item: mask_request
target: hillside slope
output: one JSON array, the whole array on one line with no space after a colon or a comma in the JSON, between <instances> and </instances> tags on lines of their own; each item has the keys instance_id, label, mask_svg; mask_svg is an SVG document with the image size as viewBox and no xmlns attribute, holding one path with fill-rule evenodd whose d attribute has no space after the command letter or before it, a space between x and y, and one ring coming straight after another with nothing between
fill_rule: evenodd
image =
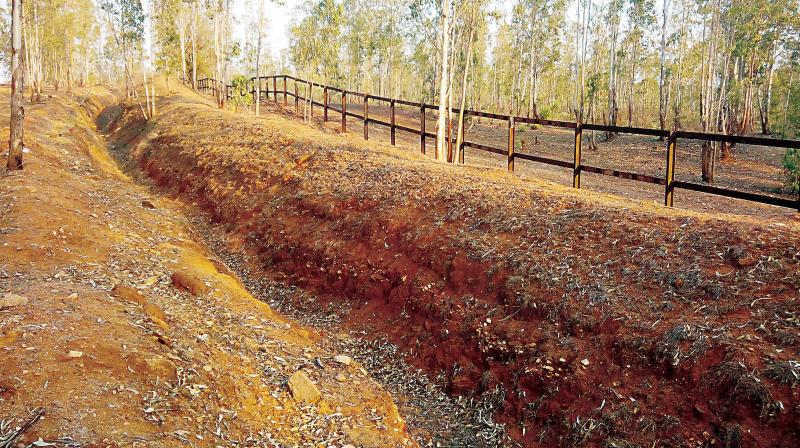
<instances>
[{"instance_id":1,"label":"hillside slope","mask_svg":"<svg viewBox=\"0 0 800 448\"><path fill-rule=\"evenodd\" d=\"M341 317L349 325L402 346L408 360L441 380L449 391L489 402L516 440L527 446L736 446L793 447L800 440L798 386L800 290L800 226L678 211L555 186L546 182L524 181L502 172L447 166L382 145L312 128L274 111L259 119L216 109L205 100L181 87L179 94L161 101L159 114L134 141L131 155L157 183L180 198L203 208L228 230L228 244L257 261L249 267L265 275L321 294L331 303L347 306ZM129 113L113 126L124 131L135 126L136 114Z\"/></svg>"},{"instance_id":2,"label":"hillside slope","mask_svg":"<svg viewBox=\"0 0 800 448\"><path fill-rule=\"evenodd\" d=\"M0 421L0 446L27 446L41 437L46 446L123 447L316 446L414 446L391 398L355 361L345 366L317 344L318 335L277 314L243 288L237 277L197 242L190 225L173 202L154 196L123 174L106 151L105 143L95 132L94 115L118 103L117 93L97 86L70 97L59 92L43 104L26 107L26 170L0 175ZM8 105L8 89L0 91L0 104ZM310 386L296 372L301 370L314 386ZM24 427L19 437L14 436L18 425Z\"/></svg>"}]
</instances>

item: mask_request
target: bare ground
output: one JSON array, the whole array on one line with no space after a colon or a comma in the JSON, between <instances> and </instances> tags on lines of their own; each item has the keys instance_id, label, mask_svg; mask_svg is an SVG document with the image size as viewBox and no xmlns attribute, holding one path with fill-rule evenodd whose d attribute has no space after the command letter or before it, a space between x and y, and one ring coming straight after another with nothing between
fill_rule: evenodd
<instances>
[{"instance_id":1,"label":"bare ground","mask_svg":"<svg viewBox=\"0 0 800 448\"><path fill-rule=\"evenodd\" d=\"M389 394L367 374L356 359L348 366L334 360L333 346L322 346L320 334L278 314L251 295L225 263L208 252L175 202L150 193L123 173L106 151L106 143L95 131L93 116L117 103L117 92L99 86L68 95L58 92L42 104L26 105L26 170L0 175L0 354L0 446L53 446L118 447L223 446L415 446ZM301 369L322 393L320 398L304 404L286 381ZM7 104L8 89L1 90L2 104Z\"/></svg>"}]
</instances>

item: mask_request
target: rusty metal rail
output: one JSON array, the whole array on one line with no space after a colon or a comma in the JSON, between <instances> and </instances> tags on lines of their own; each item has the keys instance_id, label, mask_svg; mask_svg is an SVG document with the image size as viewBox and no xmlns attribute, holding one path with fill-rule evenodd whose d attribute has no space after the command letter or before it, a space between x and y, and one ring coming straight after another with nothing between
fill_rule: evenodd
<instances>
[{"instance_id":1,"label":"rusty metal rail","mask_svg":"<svg viewBox=\"0 0 800 448\"><path fill-rule=\"evenodd\" d=\"M506 156L508 171L514 171L516 158L572 170L574 188L581 188L581 174L585 172L664 186L664 205L672 208L674 201L674 190L682 189L794 209L800 212L800 193L793 199L731 189L704 184L675 180L676 168L676 150L679 139L734 143L774 147L800 149L800 140L791 140L686 131L672 131L646 128L615 126L587 123L581 123L508 115L465 109L464 116L480 117L508 123L508 144L505 149L462 139L461 145L454 154L452 148L456 138L448 137L449 157L452 161L457 155L462 163L464 151L468 148ZM426 154L426 138L436 138L436 134L426 131L426 110L438 110L438 106L417 102L362 93L308 81L288 75L274 75L250 79L251 91L254 95L257 87L263 100L279 102L279 94L284 106L288 106L288 98L293 97L295 108L299 113L299 102L310 100L300 93L299 88L309 92L311 97L309 113L313 116L314 107L323 108L323 121L329 121L329 111L338 112L341 118L341 132L346 133L348 117L361 120L364 138L369 140L369 124L390 128L390 144L396 145L396 132L401 131L419 135L420 152ZM586 130L658 137L666 140L666 164L664 177L660 177L588 165L581 161L583 133ZM575 136L573 161L559 160L533 154L516 152L514 131L519 123L533 124L574 130ZM398 105L417 108L420 116L420 129L397 124L396 109ZM227 100L234 94L234 86L222 84L211 77L198 80L198 89L204 92L217 94L223 88ZM389 103L390 121L380 120L369 116L370 101ZM362 105L363 115L347 110L348 102L357 98ZM339 95L341 107L331 106L331 94ZM322 89L321 102L316 100L313 93L315 88ZM293 91L286 89L289 81L293 81Z\"/></svg>"}]
</instances>

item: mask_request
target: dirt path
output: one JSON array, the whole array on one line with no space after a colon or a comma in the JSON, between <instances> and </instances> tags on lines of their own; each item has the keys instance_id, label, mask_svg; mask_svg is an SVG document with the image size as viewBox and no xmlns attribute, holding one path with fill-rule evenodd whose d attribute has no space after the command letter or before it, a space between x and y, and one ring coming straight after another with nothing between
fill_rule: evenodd
<instances>
[{"instance_id":1,"label":"dirt path","mask_svg":"<svg viewBox=\"0 0 800 448\"><path fill-rule=\"evenodd\" d=\"M791 446L798 437L797 373L800 343L797 337L800 239L797 222L666 209L650 203L561 187L552 183L474 167L451 167L351 134L343 136L284 117L287 111L273 110L260 119L218 110L201 97L183 88L159 104L161 112L131 154L162 190L205 210L218 224L227 248L246 257L245 270L311 293L290 299L305 307L336 310L343 326L398 345L406 361L437 379L449 394L484 404L515 439L526 446ZM129 113L124 127L136 127L136 120Z\"/></svg>"},{"instance_id":2,"label":"dirt path","mask_svg":"<svg viewBox=\"0 0 800 448\"><path fill-rule=\"evenodd\" d=\"M340 354L320 344L322 336L277 313L251 295L225 263L208 252L175 202L152 194L121 171L107 153L104 140L94 132L93 116L118 101L114 92L97 86L69 97L58 92L43 104L26 107L26 170L0 176L0 421L0 440L15 439L24 446L40 438L54 446L119 447L220 446L418 446L410 437L390 395L366 373L357 361L333 357ZM33 425L17 437L13 429L34 417ZM0 100L9 96L4 88Z\"/></svg>"}]
</instances>

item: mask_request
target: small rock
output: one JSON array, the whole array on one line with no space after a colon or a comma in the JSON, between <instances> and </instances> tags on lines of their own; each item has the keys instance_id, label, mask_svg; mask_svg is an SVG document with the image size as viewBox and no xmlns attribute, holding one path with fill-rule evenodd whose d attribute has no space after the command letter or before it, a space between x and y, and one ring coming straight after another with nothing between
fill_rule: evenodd
<instances>
[{"instance_id":1,"label":"small rock","mask_svg":"<svg viewBox=\"0 0 800 448\"><path fill-rule=\"evenodd\" d=\"M188 291L193 295L197 296L206 292L208 289L203 280L183 270L178 270L172 273L171 278L174 286Z\"/></svg>"},{"instance_id":2,"label":"small rock","mask_svg":"<svg viewBox=\"0 0 800 448\"><path fill-rule=\"evenodd\" d=\"M335 355L334 360L338 363L348 366L351 364L352 360L349 356L343 355Z\"/></svg>"},{"instance_id":3,"label":"small rock","mask_svg":"<svg viewBox=\"0 0 800 448\"><path fill-rule=\"evenodd\" d=\"M76 293L71 293L67 298L71 300L74 300L78 298L78 294Z\"/></svg>"},{"instance_id":4,"label":"small rock","mask_svg":"<svg viewBox=\"0 0 800 448\"><path fill-rule=\"evenodd\" d=\"M84 352L71 350L71 351L68 352L68 356L71 358L79 358L83 356L83 353Z\"/></svg>"},{"instance_id":5,"label":"small rock","mask_svg":"<svg viewBox=\"0 0 800 448\"><path fill-rule=\"evenodd\" d=\"M177 366L171 361L165 358L152 358L146 360L148 366L150 371L162 378L172 380L177 377Z\"/></svg>"},{"instance_id":6,"label":"small rock","mask_svg":"<svg viewBox=\"0 0 800 448\"><path fill-rule=\"evenodd\" d=\"M0 332L0 349L12 346L24 334L18 330L12 330L5 333Z\"/></svg>"},{"instance_id":7,"label":"small rock","mask_svg":"<svg viewBox=\"0 0 800 448\"><path fill-rule=\"evenodd\" d=\"M147 303L143 306L143 310L152 318L162 321L166 322L167 318L166 314L156 305L151 303Z\"/></svg>"},{"instance_id":8,"label":"small rock","mask_svg":"<svg viewBox=\"0 0 800 448\"><path fill-rule=\"evenodd\" d=\"M5 293L0 299L0 309L10 308L10 307L27 305L28 301L27 297L22 296L10 293Z\"/></svg>"},{"instance_id":9,"label":"small rock","mask_svg":"<svg viewBox=\"0 0 800 448\"><path fill-rule=\"evenodd\" d=\"M584 358L585 359L581 360L581 364L584 366L588 366L590 363L588 359Z\"/></svg>"},{"instance_id":10,"label":"small rock","mask_svg":"<svg viewBox=\"0 0 800 448\"><path fill-rule=\"evenodd\" d=\"M305 373L297 371L288 379L288 386L295 401L299 403L312 404L318 402L322 395L318 389Z\"/></svg>"},{"instance_id":11,"label":"small rock","mask_svg":"<svg viewBox=\"0 0 800 448\"><path fill-rule=\"evenodd\" d=\"M156 208L154 204L148 200L144 200L141 202L141 206L145 208L154 209Z\"/></svg>"},{"instance_id":12,"label":"small rock","mask_svg":"<svg viewBox=\"0 0 800 448\"><path fill-rule=\"evenodd\" d=\"M335 376L335 380L341 383L343 383L347 381L347 379L345 375L341 373L340 373Z\"/></svg>"},{"instance_id":13,"label":"small rock","mask_svg":"<svg viewBox=\"0 0 800 448\"><path fill-rule=\"evenodd\" d=\"M134 303L140 305L144 305L148 303L146 298L136 289L129 286L118 284L111 291L112 296L113 296L127 302Z\"/></svg>"},{"instance_id":14,"label":"small rock","mask_svg":"<svg viewBox=\"0 0 800 448\"><path fill-rule=\"evenodd\" d=\"M735 259L736 264L741 268L749 267L755 264L759 260L758 256L750 252L745 252L738 255Z\"/></svg>"}]
</instances>

